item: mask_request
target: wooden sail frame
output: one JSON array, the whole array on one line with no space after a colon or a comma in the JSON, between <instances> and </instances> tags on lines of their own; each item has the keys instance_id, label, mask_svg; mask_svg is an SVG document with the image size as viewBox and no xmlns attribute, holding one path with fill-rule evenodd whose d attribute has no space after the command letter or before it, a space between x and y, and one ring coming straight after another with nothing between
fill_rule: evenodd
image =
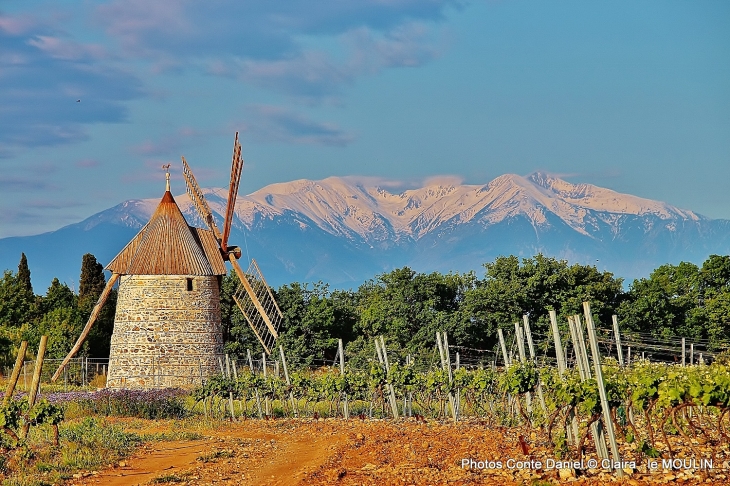
<instances>
[{"instance_id":1,"label":"wooden sail frame","mask_svg":"<svg viewBox=\"0 0 730 486\"><path fill-rule=\"evenodd\" d=\"M278 336L278 330L283 320L283 315L255 260L253 259L245 275L241 270L237 262L233 258L231 261L236 269L239 276L240 284L233 296L236 303L258 339L269 355Z\"/></svg>"},{"instance_id":2,"label":"wooden sail frame","mask_svg":"<svg viewBox=\"0 0 730 486\"><path fill-rule=\"evenodd\" d=\"M239 279L240 284L233 297L237 305L267 354L271 354L274 342L278 337L278 330L283 320L283 315L257 263L252 259L247 272L243 272L237 260L237 253L229 249L227 243L235 209L235 203L243 165L241 154L241 146L236 132L234 143L230 185L223 230L222 233L216 225L210 208L186 160L182 156L183 172L186 183L187 193L202 219L214 233L224 258L230 262Z\"/></svg>"}]
</instances>

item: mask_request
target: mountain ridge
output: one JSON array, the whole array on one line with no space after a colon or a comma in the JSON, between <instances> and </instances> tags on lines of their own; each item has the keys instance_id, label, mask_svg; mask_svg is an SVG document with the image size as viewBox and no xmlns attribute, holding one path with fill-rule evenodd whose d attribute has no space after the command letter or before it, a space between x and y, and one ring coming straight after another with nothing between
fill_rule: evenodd
<instances>
[{"instance_id":1,"label":"mountain ridge","mask_svg":"<svg viewBox=\"0 0 730 486\"><path fill-rule=\"evenodd\" d=\"M480 265L503 253L529 257L539 252L580 263L603 262L607 270L632 278L663 264L680 259L699 262L713 252L727 252L730 248L730 220L713 220L670 204L621 193L590 184L574 184L545 172L534 172L526 176L505 173L486 184L458 184L443 180L395 193L379 185L359 181L354 177L331 177L320 180L303 179L270 185L237 199L231 239L259 260L270 283L280 284L300 279L330 279L333 284L356 284L383 271L409 264L419 271L478 270ZM64 249L63 259L74 259L89 251L106 264L149 219L160 198L127 200L77 223L41 235L0 239L0 265L13 269L24 247L33 271L33 261L44 279L56 268L64 268L64 276L72 270L40 251L41 247ZM202 189L217 221L221 222L225 209L227 188ZM190 225L204 226L186 194L174 196Z\"/></svg>"}]
</instances>

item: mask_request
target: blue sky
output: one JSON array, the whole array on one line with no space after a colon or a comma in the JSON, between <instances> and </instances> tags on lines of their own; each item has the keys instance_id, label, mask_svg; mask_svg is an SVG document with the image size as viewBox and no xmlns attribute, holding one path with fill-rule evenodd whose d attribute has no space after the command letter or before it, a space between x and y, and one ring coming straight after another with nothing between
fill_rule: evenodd
<instances>
[{"instance_id":1,"label":"blue sky","mask_svg":"<svg viewBox=\"0 0 730 486\"><path fill-rule=\"evenodd\" d=\"M730 218L730 26L730 4L726 1L529 2L410 0L337 0L273 2L109 0L0 2L0 237L35 234L56 229L131 198L159 197L164 187L163 163L174 164L173 193L184 192L179 172L181 154L187 158L202 186L228 186L233 132L240 130L245 164L240 193L246 194L273 182L351 175L376 178L395 187L413 187L434 176L452 176L466 183L485 183L502 174L547 170L573 182L586 182L669 203L715 218Z\"/></svg>"}]
</instances>

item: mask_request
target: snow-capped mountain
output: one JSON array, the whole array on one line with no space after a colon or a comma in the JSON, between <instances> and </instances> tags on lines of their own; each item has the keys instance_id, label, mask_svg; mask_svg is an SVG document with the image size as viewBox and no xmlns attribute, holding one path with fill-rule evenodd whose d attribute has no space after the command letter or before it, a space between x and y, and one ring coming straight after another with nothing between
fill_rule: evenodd
<instances>
[{"instance_id":1,"label":"snow-capped mountain","mask_svg":"<svg viewBox=\"0 0 730 486\"><path fill-rule=\"evenodd\" d=\"M539 171L526 177L506 173L485 185L463 185L442 181L398 193L348 177L331 177L320 181L302 180L270 185L237 200L231 241L240 245L245 255L258 259L271 284L320 279L339 285L354 285L381 272L407 264L420 271L481 271L481 265L500 255L514 254L526 257L540 252L579 263L590 263L629 279L646 275L659 265L683 260L700 262L712 253L727 253L730 248L730 221L710 219L670 205L586 184L573 184ZM93 252L102 263L108 262L147 221L159 202L159 197L125 202L58 231L37 236L0 239L0 265L14 269L21 250L27 253L34 277L40 272L43 284L53 276L76 275L82 253ZM207 201L220 222L225 210L227 189L204 189ZM203 225L185 193L174 197L191 225ZM65 252L63 258L44 256L39 249L50 246Z\"/></svg>"}]
</instances>

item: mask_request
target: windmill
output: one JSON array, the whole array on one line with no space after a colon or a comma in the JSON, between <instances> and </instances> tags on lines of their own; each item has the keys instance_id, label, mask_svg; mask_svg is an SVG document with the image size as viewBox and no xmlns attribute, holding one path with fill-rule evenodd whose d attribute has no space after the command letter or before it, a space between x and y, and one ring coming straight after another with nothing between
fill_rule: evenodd
<instances>
[{"instance_id":1,"label":"windmill","mask_svg":"<svg viewBox=\"0 0 730 486\"><path fill-rule=\"evenodd\" d=\"M54 382L83 344L116 282L120 282L111 345L107 388L153 388L196 384L218 371L223 345L220 311L220 290L223 276L227 273L225 262L231 263L240 283L232 297L267 354L271 353L283 316L255 260L251 262L245 274L238 261L242 250L228 243L243 164L240 143L236 132L229 190L222 233L216 224L211 210L186 160L182 158L183 172L189 197L207 228L189 227L170 191L170 175L167 171L166 191L150 220L106 267L112 274L97 302L79 338L52 378Z\"/></svg>"}]
</instances>

